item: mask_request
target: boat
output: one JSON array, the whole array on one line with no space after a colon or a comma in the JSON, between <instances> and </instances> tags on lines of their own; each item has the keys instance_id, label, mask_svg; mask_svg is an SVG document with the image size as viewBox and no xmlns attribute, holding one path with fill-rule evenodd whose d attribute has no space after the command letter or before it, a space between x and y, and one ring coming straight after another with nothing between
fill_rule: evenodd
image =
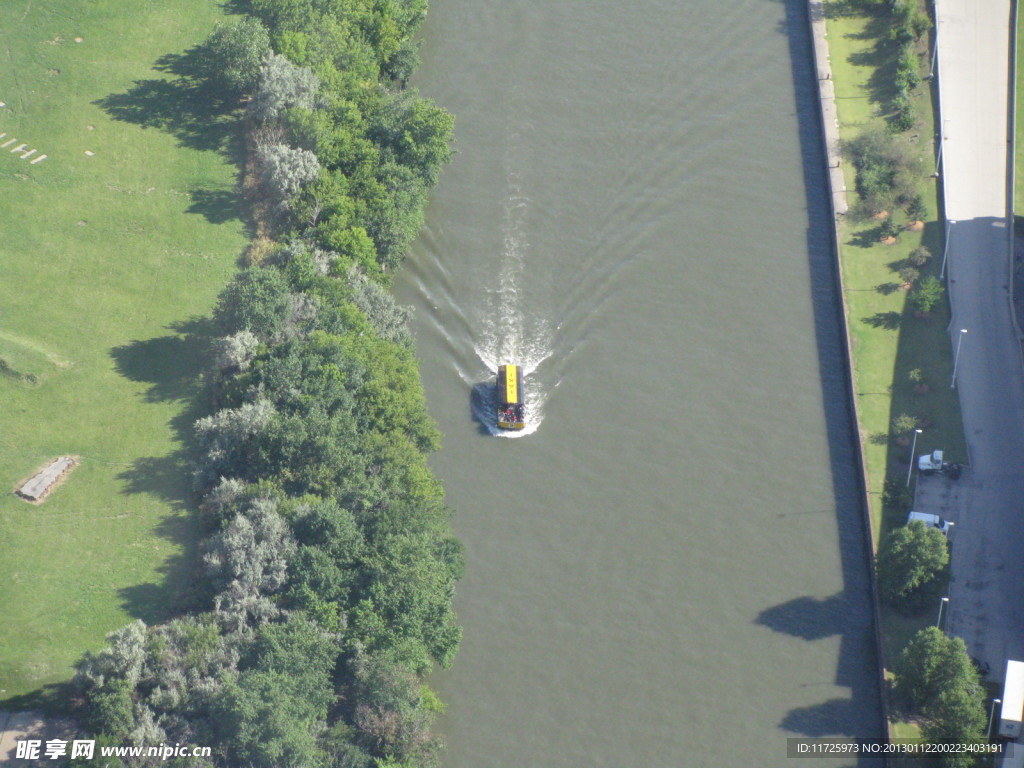
<instances>
[{"instance_id":1,"label":"boat","mask_svg":"<svg viewBox=\"0 0 1024 768\"><path fill-rule=\"evenodd\" d=\"M497 426L501 429L514 430L521 430L525 428L525 408L522 384L522 368L517 365L508 364L499 366L497 374L496 391Z\"/></svg>"}]
</instances>

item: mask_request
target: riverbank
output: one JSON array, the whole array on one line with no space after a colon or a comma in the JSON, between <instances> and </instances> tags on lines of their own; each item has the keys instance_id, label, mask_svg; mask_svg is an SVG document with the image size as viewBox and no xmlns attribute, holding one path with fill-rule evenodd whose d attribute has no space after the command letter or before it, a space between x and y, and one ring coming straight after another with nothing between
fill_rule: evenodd
<instances>
[{"instance_id":1,"label":"riverbank","mask_svg":"<svg viewBox=\"0 0 1024 768\"><path fill-rule=\"evenodd\" d=\"M838 258L852 409L857 421L865 519L875 548L888 530L904 523L910 499L904 491L911 479L912 443L896 431L907 422L920 428L916 453L943 448L952 461L967 460L956 391L942 385L951 375L952 361L945 329L949 321L949 307L944 300L925 318L908 301L910 284L941 274L944 244L937 184L927 179L931 161L927 159L935 124L932 95L925 83L912 92L912 108L918 119L911 129L900 134L921 159L921 194L927 213L922 226L896 228L896 240L881 241L879 220L851 215L859 205L853 166L842 158L841 145L877 127L888 130L897 50L890 38L887 11L851 3L827 3L811 0L808 5L815 45L823 133L832 199L835 251ZM881 607L874 587L881 677L884 681L888 665L914 632L932 622L930 616L905 617ZM905 272L910 254L923 245L933 257L915 268L917 273ZM927 68L927 47L918 46L918 64ZM891 735L907 736L907 728L898 724Z\"/></svg>"}]
</instances>

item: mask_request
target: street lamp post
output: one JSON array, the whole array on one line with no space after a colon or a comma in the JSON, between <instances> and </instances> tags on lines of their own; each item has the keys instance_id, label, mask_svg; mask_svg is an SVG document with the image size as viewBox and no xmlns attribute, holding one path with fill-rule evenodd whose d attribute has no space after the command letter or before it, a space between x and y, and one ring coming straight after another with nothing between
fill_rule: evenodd
<instances>
[{"instance_id":1,"label":"street lamp post","mask_svg":"<svg viewBox=\"0 0 1024 768\"><path fill-rule=\"evenodd\" d=\"M914 461L916 446L916 441L918 436L923 431L920 429L915 429L910 454L910 463L908 470L906 482L906 486L909 487L913 468L914 466Z\"/></svg>"},{"instance_id":2,"label":"street lamp post","mask_svg":"<svg viewBox=\"0 0 1024 768\"><path fill-rule=\"evenodd\" d=\"M942 264L939 277L940 281L944 279L949 246L951 231L951 225L955 224L956 220L947 220L946 227L946 232Z\"/></svg>"},{"instance_id":3,"label":"street lamp post","mask_svg":"<svg viewBox=\"0 0 1024 768\"><path fill-rule=\"evenodd\" d=\"M1000 704L1002 699L994 698L990 710L990 715L987 730L986 738L991 739L991 734L992 726L994 719L994 712L996 704Z\"/></svg>"},{"instance_id":4,"label":"street lamp post","mask_svg":"<svg viewBox=\"0 0 1024 768\"><path fill-rule=\"evenodd\" d=\"M936 159L935 168L933 174L932 173L933 178L939 176L939 168L941 163L943 144L943 138L940 134L938 145L938 149L936 155Z\"/></svg>"},{"instance_id":5,"label":"street lamp post","mask_svg":"<svg viewBox=\"0 0 1024 768\"><path fill-rule=\"evenodd\" d=\"M955 388L956 377L959 357L962 343L964 336L967 332L967 329L961 329L956 350L950 388Z\"/></svg>"},{"instance_id":6,"label":"street lamp post","mask_svg":"<svg viewBox=\"0 0 1024 768\"><path fill-rule=\"evenodd\" d=\"M937 628L940 628L943 610L945 606L949 601L949 597L943 597L940 599L940 603L936 625Z\"/></svg>"}]
</instances>

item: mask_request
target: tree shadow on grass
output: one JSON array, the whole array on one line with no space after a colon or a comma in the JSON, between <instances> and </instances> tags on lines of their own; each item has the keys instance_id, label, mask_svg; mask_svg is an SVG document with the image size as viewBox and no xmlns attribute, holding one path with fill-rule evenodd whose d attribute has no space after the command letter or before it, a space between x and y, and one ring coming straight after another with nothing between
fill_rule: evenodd
<instances>
[{"instance_id":1,"label":"tree shadow on grass","mask_svg":"<svg viewBox=\"0 0 1024 768\"><path fill-rule=\"evenodd\" d=\"M38 710L50 715L69 715L72 711L74 700L74 690L71 682L48 684L28 693L0 699L0 710L5 710L9 712L22 712Z\"/></svg>"},{"instance_id":2,"label":"tree shadow on grass","mask_svg":"<svg viewBox=\"0 0 1024 768\"><path fill-rule=\"evenodd\" d=\"M880 236L880 228L873 228L851 233L847 242L856 247L868 249L873 247L879 242Z\"/></svg>"},{"instance_id":3,"label":"tree shadow on grass","mask_svg":"<svg viewBox=\"0 0 1024 768\"><path fill-rule=\"evenodd\" d=\"M831 0L825 4L823 9L825 18L837 18L863 16L870 9L871 3L867 0Z\"/></svg>"},{"instance_id":4,"label":"tree shadow on grass","mask_svg":"<svg viewBox=\"0 0 1024 768\"><path fill-rule=\"evenodd\" d=\"M150 387L145 394L147 402L161 402L186 399L195 394L195 381L202 368L202 358L206 347L193 338L169 335L140 341L133 341L128 344L113 348L110 353L113 358L119 374L133 381L150 383Z\"/></svg>"},{"instance_id":5,"label":"tree shadow on grass","mask_svg":"<svg viewBox=\"0 0 1024 768\"><path fill-rule=\"evenodd\" d=\"M232 189L222 189L218 190L206 189L194 189L189 192L192 203L187 210L188 213L201 215L208 221L214 224L219 224L234 220L244 220L245 212L242 197L238 192Z\"/></svg>"},{"instance_id":6,"label":"tree shadow on grass","mask_svg":"<svg viewBox=\"0 0 1024 768\"><path fill-rule=\"evenodd\" d=\"M201 576L202 567L200 542L201 538L200 524L195 514L186 512L166 516L156 528L156 534L178 547L178 551L162 563L157 570L161 578L159 583L145 583L122 588L118 590L123 610L150 625L184 613L204 610L210 607L213 595L210 585Z\"/></svg>"},{"instance_id":7,"label":"tree shadow on grass","mask_svg":"<svg viewBox=\"0 0 1024 768\"><path fill-rule=\"evenodd\" d=\"M862 321L871 327L889 330L895 330L899 329L902 319L902 314L893 310L888 312L880 312L868 317L862 318Z\"/></svg>"},{"instance_id":8,"label":"tree shadow on grass","mask_svg":"<svg viewBox=\"0 0 1024 768\"><path fill-rule=\"evenodd\" d=\"M234 141L238 127L237 116L230 110L218 105L210 96L211 90L181 78L173 80L159 79L135 80L133 87L124 93L109 95L95 102L115 120L137 124L144 128L154 128L171 134L185 147L196 150L225 152L234 158Z\"/></svg>"},{"instance_id":9,"label":"tree shadow on grass","mask_svg":"<svg viewBox=\"0 0 1024 768\"><path fill-rule=\"evenodd\" d=\"M217 334L209 318L193 318L169 326L174 333L117 347L110 351L120 374L131 380L151 384L143 396L149 402L181 402L184 407L168 422L175 435L178 448L167 455L140 457L117 476L123 483L123 493L148 495L160 499L173 510L161 520L154 530L155 535L171 543L176 551L158 567L160 583L148 583L122 588L119 592L124 610L150 624L190 610L207 608L211 598L199 577L201 567L199 543L202 534L200 521L195 513L196 499L193 491L192 474L196 452L193 427L195 421L209 412L198 383L212 340Z\"/></svg>"},{"instance_id":10,"label":"tree shadow on grass","mask_svg":"<svg viewBox=\"0 0 1024 768\"><path fill-rule=\"evenodd\" d=\"M135 80L132 87L123 93L111 94L93 102L107 113L112 119L162 131L173 135L181 146L195 150L217 152L225 156L237 167L242 167L245 155L245 147L240 118L241 105L237 97L227 96L213 84L211 57L204 46L196 46L182 53L166 54L154 63L153 69L170 77ZM187 212L201 214L214 224L243 218L244 209L240 193L233 191L195 189L191 191L192 205Z\"/></svg>"},{"instance_id":11,"label":"tree shadow on grass","mask_svg":"<svg viewBox=\"0 0 1024 768\"><path fill-rule=\"evenodd\" d=\"M876 44L868 50L850 55L849 62L855 66L872 68L867 84L868 98L878 111L889 112L897 90L894 87L898 46L890 37L892 23L887 5L879 4L873 7L865 7L862 15L868 18L862 33L855 35L850 35L851 39L866 40L876 40Z\"/></svg>"}]
</instances>

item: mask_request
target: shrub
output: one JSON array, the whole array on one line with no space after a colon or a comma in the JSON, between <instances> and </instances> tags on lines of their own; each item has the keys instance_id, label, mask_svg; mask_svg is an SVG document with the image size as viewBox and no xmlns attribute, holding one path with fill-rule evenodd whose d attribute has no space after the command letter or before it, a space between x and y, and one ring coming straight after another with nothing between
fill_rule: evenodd
<instances>
[{"instance_id":1,"label":"shrub","mask_svg":"<svg viewBox=\"0 0 1024 768\"><path fill-rule=\"evenodd\" d=\"M920 276L919 270L911 266L906 266L899 270L899 276L903 283L911 285L917 281Z\"/></svg>"},{"instance_id":2,"label":"shrub","mask_svg":"<svg viewBox=\"0 0 1024 768\"><path fill-rule=\"evenodd\" d=\"M900 479L891 478L885 482L883 492L883 503L888 511L890 511L897 515L905 516L906 513L910 511L913 503L913 497L904 482Z\"/></svg>"},{"instance_id":3,"label":"shrub","mask_svg":"<svg viewBox=\"0 0 1024 768\"><path fill-rule=\"evenodd\" d=\"M904 92L900 92L893 100L892 105L894 111L892 116L891 125L894 132L904 132L911 129L914 125L916 120L916 113L912 102L908 94Z\"/></svg>"},{"instance_id":4,"label":"shrub","mask_svg":"<svg viewBox=\"0 0 1024 768\"><path fill-rule=\"evenodd\" d=\"M929 249L925 246L919 246L910 253L907 260L911 265L918 267L922 266L930 259L932 255Z\"/></svg>"},{"instance_id":5,"label":"shrub","mask_svg":"<svg viewBox=\"0 0 1024 768\"><path fill-rule=\"evenodd\" d=\"M928 214L928 210L923 197L921 194L915 194L907 204L906 208L906 212L911 221L922 221L926 219Z\"/></svg>"},{"instance_id":6,"label":"shrub","mask_svg":"<svg viewBox=\"0 0 1024 768\"><path fill-rule=\"evenodd\" d=\"M901 47L897 60L895 83L898 89L902 92L913 91L920 83L920 79L917 54L912 41Z\"/></svg>"},{"instance_id":7,"label":"shrub","mask_svg":"<svg viewBox=\"0 0 1024 768\"><path fill-rule=\"evenodd\" d=\"M911 297L914 303L921 312L930 312L938 303L942 298L944 294L944 289L940 281L935 276L930 276L924 279Z\"/></svg>"},{"instance_id":8,"label":"shrub","mask_svg":"<svg viewBox=\"0 0 1024 768\"><path fill-rule=\"evenodd\" d=\"M882 128L873 128L867 130L854 139L842 143L842 153L856 168L856 189L866 212L873 215L882 211L905 206L917 195L920 175L918 158L914 158L906 142L898 142Z\"/></svg>"},{"instance_id":9,"label":"shrub","mask_svg":"<svg viewBox=\"0 0 1024 768\"><path fill-rule=\"evenodd\" d=\"M894 418L891 423L892 429L895 434L900 435L908 434L917 428L918 421L917 418L906 413L902 413Z\"/></svg>"},{"instance_id":10,"label":"shrub","mask_svg":"<svg viewBox=\"0 0 1024 768\"><path fill-rule=\"evenodd\" d=\"M921 11L916 0L892 0L891 5L893 26L890 33L892 38L903 45L911 43L921 37L931 26L931 22L927 14Z\"/></svg>"}]
</instances>

